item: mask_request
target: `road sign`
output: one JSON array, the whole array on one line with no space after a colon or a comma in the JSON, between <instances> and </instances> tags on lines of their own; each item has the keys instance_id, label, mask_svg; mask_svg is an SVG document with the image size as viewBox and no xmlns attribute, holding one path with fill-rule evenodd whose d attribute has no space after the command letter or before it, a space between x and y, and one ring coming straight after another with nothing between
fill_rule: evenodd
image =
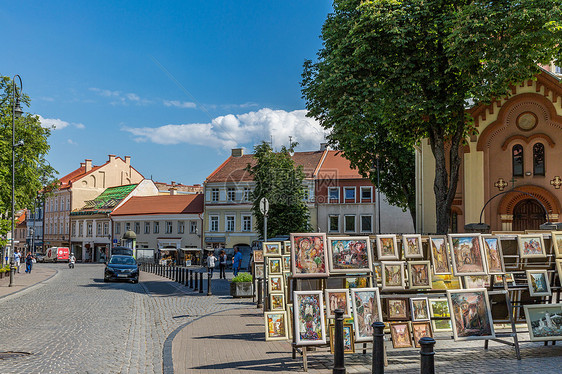
<instances>
[{"instance_id":1,"label":"road sign","mask_svg":"<svg viewBox=\"0 0 562 374\"><path fill-rule=\"evenodd\" d=\"M267 198L263 197L260 201L260 209L261 213L265 215L268 213L269 207L269 200L268 202Z\"/></svg>"},{"instance_id":2,"label":"road sign","mask_svg":"<svg viewBox=\"0 0 562 374\"><path fill-rule=\"evenodd\" d=\"M116 244L118 243L118 239L113 239L113 243Z\"/></svg>"}]
</instances>

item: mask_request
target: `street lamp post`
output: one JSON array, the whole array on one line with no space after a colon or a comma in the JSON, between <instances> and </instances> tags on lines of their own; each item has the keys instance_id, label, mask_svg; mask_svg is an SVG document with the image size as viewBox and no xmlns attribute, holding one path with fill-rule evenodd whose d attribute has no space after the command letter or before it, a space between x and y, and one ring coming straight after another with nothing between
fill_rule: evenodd
<instances>
[{"instance_id":1,"label":"street lamp post","mask_svg":"<svg viewBox=\"0 0 562 374\"><path fill-rule=\"evenodd\" d=\"M15 265L13 256L15 241L14 243L15 225L15 148L23 145L23 141L19 141L18 144L15 144L15 118L20 117L23 113L19 103L19 96L17 92L16 77L19 79L20 85L20 93L23 88L21 77L19 75L15 75L13 79L12 116L12 183L11 190L12 188L11 215L11 244L10 249L12 253L8 252L8 256L10 259L10 280L9 287L13 286L13 276Z\"/></svg>"}]
</instances>

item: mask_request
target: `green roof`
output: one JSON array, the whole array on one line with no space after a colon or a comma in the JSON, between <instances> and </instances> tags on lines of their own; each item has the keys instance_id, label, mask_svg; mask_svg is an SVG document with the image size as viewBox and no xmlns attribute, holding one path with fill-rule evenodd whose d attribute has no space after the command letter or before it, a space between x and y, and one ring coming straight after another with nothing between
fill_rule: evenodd
<instances>
[{"instance_id":1,"label":"green roof","mask_svg":"<svg viewBox=\"0 0 562 374\"><path fill-rule=\"evenodd\" d=\"M116 206L128 195L136 188L138 184L133 184L129 185L113 187L108 188L93 200L86 201L84 207L78 211L71 212L71 215L89 215L99 213L106 213L111 212L114 207Z\"/></svg>"}]
</instances>

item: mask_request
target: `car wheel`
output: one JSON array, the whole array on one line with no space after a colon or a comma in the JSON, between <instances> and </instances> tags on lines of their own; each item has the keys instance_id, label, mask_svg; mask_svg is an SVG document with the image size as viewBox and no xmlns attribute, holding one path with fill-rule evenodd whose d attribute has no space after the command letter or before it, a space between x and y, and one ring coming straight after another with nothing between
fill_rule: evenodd
<instances>
[{"instance_id":1,"label":"car wheel","mask_svg":"<svg viewBox=\"0 0 562 374\"><path fill-rule=\"evenodd\" d=\"M104 282L107 283L108 281L108 279L104 277Z\"/></svg>"}]
</instances>

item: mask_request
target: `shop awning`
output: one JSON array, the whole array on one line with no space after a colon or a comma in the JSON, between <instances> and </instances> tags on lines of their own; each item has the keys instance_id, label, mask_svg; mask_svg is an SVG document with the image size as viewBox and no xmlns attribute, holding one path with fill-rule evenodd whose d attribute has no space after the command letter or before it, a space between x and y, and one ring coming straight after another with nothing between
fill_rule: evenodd
<instances>
[{"instance_id":1,"label":"shop awning","mask_svg":"<svg viewBox=\"0 0 562 374\"><path fill-rule=\"evenodd\" d=\"M180 248L180 250L187 252L200 252L203 250L200 248Z\"/></svg>"},{"instance_id":2,"label":"shop awning","mask_svg":"<svg viewBox=\"0 0 562 374\"><path fill-rule=\"evenodd\" d=\"M224 237L206 237L205 240L206 243L224 243L226 242L226 238Z\"/></svg>"}]
</instances>

